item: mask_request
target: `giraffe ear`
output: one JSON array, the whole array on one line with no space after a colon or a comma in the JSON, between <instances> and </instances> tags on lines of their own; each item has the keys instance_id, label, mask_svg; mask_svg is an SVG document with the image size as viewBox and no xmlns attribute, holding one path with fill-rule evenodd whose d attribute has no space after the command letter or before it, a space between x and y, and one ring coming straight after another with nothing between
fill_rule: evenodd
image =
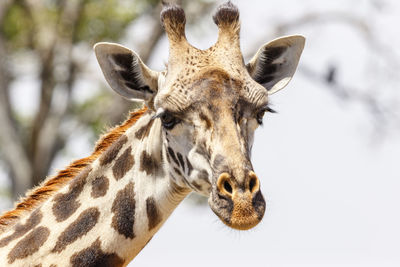
<instances>
[{"instance_id":1,"label":"giraffe ear","mask_svg":"<svg viewBox=\"0 0 400 267\"><path fill-rule=\"evenodd\" d=\"M116 44L103 42L95 44L94 48L97 59L104 75L108 83L112 89L125 98L132 101L137 100L143 100L147 102L153 98L158 89L158 79L159 73L148 68L142 61L138 55L126 47Z\"/></svg>"},{"instance_id":2,"label":"giraffe ear","mask_svg":"<svg viewBox=\"0 0 400 267\"><path fill-rule=\"evenodd\" d=\"M274 93L284 88L289 82L295 73L305 42L304 36L294 35L276 39L262 46L246 66L247 69L250 75L255 81L264 86L267 90L269 95Z\"/></svg>"}]
</instances>

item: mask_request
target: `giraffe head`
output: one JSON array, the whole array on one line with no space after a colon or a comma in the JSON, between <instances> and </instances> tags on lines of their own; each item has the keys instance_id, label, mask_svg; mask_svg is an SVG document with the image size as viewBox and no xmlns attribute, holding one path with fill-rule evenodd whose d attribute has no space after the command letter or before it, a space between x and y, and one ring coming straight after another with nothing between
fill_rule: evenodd
<instances>
[{"instance_id":1,"label":"giraffe head","mask_svg":"<svg viewBox=\"0 0 400 267\"><path fill-rule=\"evenodd\" d=\"M304 38L300 36L290 36L277 39L262 46L251 60L246 64L240 51L239 38L240 25L238 9L230 1L219 7L213 18L219 29L218 40L213 46L206 50L200 50L189 44L185 36L185 15L183 9L175 5L165 4L160 16L169 41L169 56L167 70L160 72L151 70L144 64L136 53L120 45L107 43L100 43L95 46L96 55L106 79L110 85L117 93L130 100L142 99L153 114L154 122L161 125L165 155L168 162L170 176L178 183L189 187L201 194L208 196L211 209L224 223L233 228L242 230L249 229L258 224L265 212L265 202L260 190L260 183L250 160L254 132L261 123L265 112L272 111L268 105L269 96L286 86L294 74L304 46Z\"/></svg>"}]
</instances>

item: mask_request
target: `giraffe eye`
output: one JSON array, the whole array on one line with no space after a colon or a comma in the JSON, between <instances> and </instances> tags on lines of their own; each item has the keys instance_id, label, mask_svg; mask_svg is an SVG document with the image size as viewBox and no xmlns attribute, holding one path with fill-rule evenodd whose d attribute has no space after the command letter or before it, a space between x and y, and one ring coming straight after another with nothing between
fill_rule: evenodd
<instances>
[{"instance_id":1,"label":"giraffe eye","mask_svg":"<svg viewBox=\"0 0 400 267\"><path fill-rule=\"evenodd\" d=\"M165 129L170 130L178 123L180 122L180 120L169 113L167 112L165 112L160 116L162 124Z\"/></svg>"}]
</instances>

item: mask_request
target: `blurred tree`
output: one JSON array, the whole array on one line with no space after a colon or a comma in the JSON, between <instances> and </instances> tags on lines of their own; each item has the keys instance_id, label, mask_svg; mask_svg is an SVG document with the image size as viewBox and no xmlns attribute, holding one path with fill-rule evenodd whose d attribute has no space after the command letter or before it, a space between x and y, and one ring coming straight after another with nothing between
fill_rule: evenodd
<instances>
[{"instance_id":1,"label":"blurred tree","mask_svg":"<svg viewBox=\"0 0 400 267\"><path fill-rule=\"evenodd\" d=\"M12 195L14 199L25 194L26 190L37 184L48 175L50 167L56 155L62 151L66 144L68 138L79 125L87 127L93 132L93 136L98 136L104 125L113 125L121 121L126 113L131 109L139 106L139 103L133 104L118 97L110 97L107 91L101 90L84 101L75 101L73 96L79 85L80 79L86 75L88 60L83 55L91 54L94 43L101 41L110 41L117 42L126 37L126 30L140 18L147 17L147 32L141 36L141 42L136 49L144 62L148 61L152 51L161 38L163 31L159 22L159 15L161 7L159 0L48 0L41 1L29 0L1 0L0 5L0 155L0 162L5 167L12 184ZM39 81L39 95L37 107L32 115L21 114L11 98L14 83L21 78L21 66L32 64L32 60L34 67L27 71ZM178 1L180 5L196 4L196 15L204 13L212 4L205 2Z\"/></svg>"},{"instance_id":2,"label":"blurred tree","mask_svg":"<svg viewBox=\"0 0 400 267\"><path fill-rule=\"evenodd\" d=\"M3 127L0 138L2 158L7 164L13 187L13 193L14 197L21 195L30 187L40 182L47 174L51 163L55 155L64 147L66 135L60 131L60 122L70 115L76 113L76 108L72 103L71 98L77 79L77 74L84 66L73 55L73 50L77 45L92 46L95 42L106 39L120 39L130 22L138 17L139 12L149 10L155 6L157 2L105 0L101 1L87 0L77 1L54 0L42 1L19 1L2 1L0 9L0 61L1 103L0 120ZM36 113L29 118L22 118L11 105L10 96L12 81L18 78L13 70L15 55L22 52L32 54L37 60L36 75L40 81L40 102ZM58 90L63 91L61 104L54 105L54 99Z\"/></svg>"},{"instance_id":3,"label":"blurred tree","mask_svg":"<svg viewBox=\"0 0 400 267\"><path fill-rule=\"evenodd\" d=\"M40 182L47 174L51 163L55 155L64 147L66 135L60 131L60 122L76 111L72 103L71 98L77 79L77 74L84 66L73 55L73 51L77 45L91 47L95 42L106 39L120 39L130 22L138 17L139 12L149 10L155 6L157 2L105 0L100 1L88 0L52 0L40 1L10 0L1 3L0 12L0 67L2 75L0 79L1 85L1 102L0 121L3 128L0 138L2 159L6 162L12 183L13 196L22 195L27 189ZM15 108L11 105L10 96L13 80L19 79L16 65L26 62L16 62L16 55L20 54L31 55L36 61L35 76L39 79L40 87L40 94L37 112L26 118L20 115ZM62 91L62 98L57 100L57 105L54 99L61 94L56 91Z\"/></svg>"}]
</instances>

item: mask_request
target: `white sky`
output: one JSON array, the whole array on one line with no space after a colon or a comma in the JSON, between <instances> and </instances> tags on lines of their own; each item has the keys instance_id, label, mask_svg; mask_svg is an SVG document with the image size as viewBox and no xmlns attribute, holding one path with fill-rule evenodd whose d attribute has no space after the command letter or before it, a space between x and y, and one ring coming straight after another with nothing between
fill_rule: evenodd
<instances>
[{"instance_id":1,"label":"white sky","mask_svg":"<svg viewBox=\"0 0 400 267\"><path fill-rule=\"evenodd\" d=\"M257 173L261 180L262 191L267 201L267 210L263 222L254 229L247 232L238 232L229 229L221 223L207 206L197 207L184 202L174 213L149 244L129 266L232 266L249 266L253 265L274 267L293 266L400 266L400 193L399 164L400 138L394 134L384 135L383 140L375 141L369 115L358 105L343 104L325 88L298 73L287 88L272 97L272 102L279 113L264 119L265 126L257 131L253 153L253 162ZM259 1L234 1L240 7L242 24L242 47L244 51L257 47L274 37L271 27L276 19L289 21L305 13L328 12L344 12L360 19L370 18L376 21L375 37L390 36L389 46L396 47L400 43L392 23L398 23L399 5L393 1L379 14L375 14L368 1ZM363 89L378 84L377 94L385 94L387 87L396 85L382 79L382 75L373 78L368 76L371 69L368 64L376 62L365 45L365 39L357 30L342 23L312 24L294 29L292 33L299 33L307 36L307 43L301 62L324 72L327 63L338 64L340 73L340 81L353 87ZM216 28L212 23L210 14L210 23L193 33L188 29L188 39L201 48L207 48L216 38ZM160 46L152 62L154 67L159 67L167 58L166 44Z\"/></svg>"}]
</instances>

